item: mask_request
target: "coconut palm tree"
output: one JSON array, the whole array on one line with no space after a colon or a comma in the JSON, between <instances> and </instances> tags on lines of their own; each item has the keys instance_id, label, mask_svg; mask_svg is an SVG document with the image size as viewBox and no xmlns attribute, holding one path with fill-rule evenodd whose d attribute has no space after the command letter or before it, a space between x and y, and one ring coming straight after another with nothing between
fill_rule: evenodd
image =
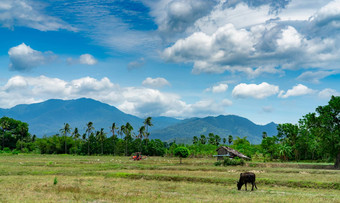
<instances>
[{"instance_id":1,"label":"coconut palm tree","mask_svg":"<svg viewBox=\"0 0 340 203\"><path fill-rule=\"evenodd\" d=\"M90 139L89 139L92 132L93 129L94 131L93 123L92 122L88 122L87 125L87 127L86 132L88 136L88 141L87 139L88 145L88 155L90 155L90 141L89 143Z\"/></svg>"},{"instance_id":2,"label":"coconut palm tree","mask_svg":"<svg viewBox=\"0 0 340 203\"><path fill-rule=\"evenodd\" d=\"M127 151L128 140L132 139L131 138L131 133L133 129L133 128L129 122L127 122L125 126L125 139L126 149L125 153L127 157L128 156Z\"/></svg>"},{"instance_id":3,"label":"coconut palm tree","mask_svg":"<svg viewBox=\"0 0 340 203\"><path fill-rule=\"evenodd\" d=\"M151 121L152 117L147 117L144 121L144 123L143 121L146 131L145 135L147 140L148 140L148 137L150 134L148 130L148 127L154 126L153 125Z\"/></svg>"},{"instance_id":4,"label":"coconut palm tree","mask_svg":"<svg viewBox=\"0 0 340 203\"><path fill-rule=\"evenodd\" d=\"M233 141L233 136L231 135L228 136L228 139L229 147Z\"/></svg>"},{"instance_id":5,"label":"coconut palm tree","mask_svg":"<svg viewBox=\"0 0 340 203\"><path fill-rule=\"evenodd\" d=\"M115 130L118 129L116 126L115 122L114 122L111 127L110 130L112 133L113 147L113 155L115 155L115 141L116 137L115 134Z\"/></svg>"},{"instance_id":6,"label":"coconut palm tree","mask_svg":"<svg viewBox=\"0 0 340 203\"><path fill-rule=\"evenodd\" d=\"M141 148L142 150L142 145L141 147L142 143L142 139L145 135L145 126L141 126L138 132L139 133L137 137L139 140L140 138L140 151L142 151Z\"/></svg>"},{"instance_id":7,"label":"coconut palm tree","mask_svg":"<svg viewBox=\"0 0 340 203\"><path fill-rule=\"evenodd\" d=\"M103 142L105 141L106 137L107 134L104 132L104 128L101 128L100 132L99 130L97 134L99 140L101 143L101 153L103 156Z\"/></svg>"},{"instance_id":8,"label":"coconut palm tree","mask_svg":"<svg viewBox=\"0 0 340 203\"><path fill-rule=\"evenodd\" d=\"M74 153L75 155L78 148L78 140L81 135L80 135L77 126L72 133L72 137L73 137L75 142L75 146L76 150L74 150Z\"/></svg>"},{"instance_id":9,"label":"coconut palm tree","mask_svg":"<svg viewBox=\"0 0 340 203\"><path fill-rule=\"evenodd\" d=\"M65 143L64 141L65 145L65 154L67 154L67 134L70 133L71 129L69 124L68 123L64 123L64 126L61 130L60 128L60 132L64 135Z\"/></svg>"}]
</instances>

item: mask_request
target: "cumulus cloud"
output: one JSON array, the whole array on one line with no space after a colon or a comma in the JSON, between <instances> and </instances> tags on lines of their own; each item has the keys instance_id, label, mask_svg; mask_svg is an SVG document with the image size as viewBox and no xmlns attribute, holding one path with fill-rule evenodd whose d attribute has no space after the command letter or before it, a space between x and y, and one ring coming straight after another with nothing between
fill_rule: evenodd
<instances>
[{"instance_id":1,"label":"cumulus cloud","mask_svg":"<svg viewBox=\"0 0 340 203\"><path fill-rule=\"evenodd\" d=\"M143 86L154 88L159 88L167 85L170 86L170 83L164 78L159 78L161 77L155 78L153 78L149 77L145 79L142 83Z\"/></svg>"},{"instance_id":2,"label":"cumulus cloud","mask_svg":"<svg viewBox=\"0 0 340 203\"><path fill-rule=\"evenodd\" d=\"M295 15L298 11L297 7L289 8L288 1L221 1L214 6L209 14L198 19L195 22L187 32L185 37L181 37L163 51L162 55L164 60L172 62L183 63L192 63L193 67L192 72L197 74L202 73L221 73L228 71L233 73L240 72L247 74L251 78L257 77L263 74L284 74L284 69L291 69L295 70L305 68L309 68L333 70L340 69L336 64L340 63L339 54L340 46L337 26L340 22L338 17L340 13L338 5L340 1L337 0L330 3L318 11L309 19L301 20L299 15ZM280 20L280 12L271 12L271 10L279 11L288 5L287 9L291 9L283 15L286 21ZM321 26L320 22L327 22L327 27L331 26L333 30ZM294 18L286 18L289 13ZM313 6L314 13L316 10ZM298 8L302 10L305 8Z\"/></svg>"},{"instance_id":3,"label":"cumulus cloud","mask_svg":"<svg viewBox=\"0 0 340 203\"><path fill-rule=\"evenodd\" d=\"M5 27L12 29L17 26L20 26L32 28L42 31L54 31L64 29L72 31L76 31L76 29L65 22L58 18L54 17L44 14L41 8L43 8L43 5L33 1L21 0L2 0L0 3L0 24Z\"/></svg>"},{"instance_id":4,"label":"cumulus cloud","mask_svg":"<svg viewBox=\"0 0 340 203\"><path fill-rule=\"evenodd\" d=\"M40 65L42 65L48 62L53 60L56 56L51 52L47 52L43 53L39 51L33 49L29 46L28 46L24 43L21 44L15 47L10 48L8 52L10 61L9 68L10 70L17 71L28 71Z\"/></svg>"},{"instance_id":5,"label":"cumulus cloud","mask_svg":"<svg viewBox=\"0 0 340 203\"><path fill-rule=\"evenodd\" d=\"M82 64L90 65L94 65L98 62L97 61L92 55L88 54L84 54L79 57L79 62Z\"/></svg>"},{"instance_id":6,"label":"cumulus cloud","mask_svg":"<svg viewBox=\"0 0 340 203\"><path fill-rule=\"evenodd\" d=\"M91 77L87 77L76 79L69 81L65 81L58 78L51 78L44 76L34 77L14 76L8 80L6 84L0 87L0 108L9 108L19 104L28 104L42 101L53 98L58 99L74 99L83 97L92 98L97 100L114 106L127 113L142 117L149 116L172 116L181 118L186 117L199 116L216 115L224 113L226 107L233 103L227 99L221 102L217 102L213 100L204 100L191 104L184 102L177 94L162 92L158 90L144 87L121 87L120 85L112 83L109 79L105 77L99 80Z\"/></svg>"},{"instance_id":7,"label":"cumulus cloud","mask_svg":"<svg viewBox=\"0 0 340 203\"><path fill-rule=\"evenodd\" d=\"M256 84L248 84L242 83L235 86L232 92L232 96L236 98L246 98L253 97L251 98L261 99L277 94L279 91L279 87L274 85L269 84L265 82L262 82L262 83L258 85Z\"/></svg>"},{"instance_id":8,"label":"cumulus cloud","mask_svg":"<svg viewBox=\"0 0 340 203\"><path fill-rule=\"evenodd\" d=\"M280 98L287 98L293 96L298 96L310 94L315 93L315 90L308 88L308 87L301 84L299 84L295 86L291 89L287 90L286 94L285 91L281 90L278 96Z\"/></svg>"},{"instance_id":9,"label":"cumulus cloud","mask_svg":"<svg viewBox=\"0 0 340 203\"><path fill-rule=\"evenodd\" d=\"M309 82L317 84L320 83L320 80L326 77L337 73L333 71L318 71L314 72L308 71L303 73L296 79L307 82Z\"/></svg>"},{"instance_id":10,"label":"cumulus cloud","mask_svg":"<svg viewBox=\"0 0 340 203\"><path fill-rule=\"evenodd\" d=\"M223 83L220 84L215 86L214 86L210 88L208 88L204 91L210 91L214 93L219 93L224 92L228 89L228 85Z\"/></svg>"},{"instance_id":11,"label":"cumulus cloud","mask_svg":"<svg viewBox=\"0 0 340 203\"><path fill-rule=\"evenodd\" d=\"M330 96L340 96L340 92L339 92L335 90L330 88L327 88L323 90L318 93L318 95L320 98L329 99L332 97Z\"/></svg>"},{"instance_id":12,"label":"cumulus cloud","mask_svg":"<svg viewBox=\"0 0 340 203\"><path fill-rule=\"evenodd\" d=\"M67 60L66 60L69 65L80 64L90 65L94 65L98 63L98 60L94 58L95 57L90 54L84 54L80 55L78 59L70 58L72 57L67 58Z\"/></svg>"}]
</instances>

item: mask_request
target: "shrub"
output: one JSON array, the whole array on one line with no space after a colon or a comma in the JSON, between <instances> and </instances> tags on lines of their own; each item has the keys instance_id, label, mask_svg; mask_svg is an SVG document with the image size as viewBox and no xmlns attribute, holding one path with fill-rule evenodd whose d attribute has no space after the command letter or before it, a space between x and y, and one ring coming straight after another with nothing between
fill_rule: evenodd
<instances>
[{"instance_id":1,"label":"shrub","mask_svg":"<svg viewBox=\"0 0 340 203\"><path fill-rule=\"evenodd\" d=\"M180 158L180 164L182 164L182 158L187 158L189 156L190 152L188 148L184 147L178 147L174 150L174 154L175 156Z\"/></svg>"},{"instance_id":2,"label":"shrub","mask_svg":"<svg viewBox=\"0 0 340 203\"><path fill-rule=\"evenodd\" d=\"M237 157L233 158L235 159L226 158L224 159L223 164L225 166L231 166L240 165L244 165L245 161L244 160Z\"/></svg>"},{"instance_id":3,"label":"shrub","mask_svg":"<svg viewBox=\"0 0 340 203\"><path fill-rule=\"evenodd\" d=\"M58 182L57 177L55 177L54 180L53 184L56 185Z\"/></svg>"},{"instance_id":4,"label":"shrub","mask_svg":"<svg viewBox=\"0 0 340 203\"><path fill-rule=\"evenodd\" d=\"M222 164L222 162L220 161L218 161L213 164L216 166L221 166Z\"/></svg>"}]
</instances>

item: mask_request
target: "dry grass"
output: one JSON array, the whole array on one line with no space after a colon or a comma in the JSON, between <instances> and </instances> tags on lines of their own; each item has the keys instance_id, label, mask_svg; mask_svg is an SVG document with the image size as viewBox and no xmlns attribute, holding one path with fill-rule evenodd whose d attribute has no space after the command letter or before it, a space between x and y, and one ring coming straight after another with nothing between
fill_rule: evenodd
<instances>
[{"instance_id":1,"label":"dry grass","mask_svg":"<svg viewBox=\"0 0 340 203\"><path fill-rule=\"evenodd\" d=\"M179 165L176 158L151 157L139 162L133 161L126 157L95 156L89 157L85 156L45 155L20 155L18 156L0 156L0 202L153 202L245 202L249 201L256 202L340 202L340 190L336 184L340 184L340 171L330 170L289 168L289 167L260 168L256 167L217 167L213 165L216 159L184 159L185 164ZM241 171L254 171L257 175L258 190L253 192L236 190L236 181ZM59 182L53 185L55 176Z\"/></svg>"}]
</instances>

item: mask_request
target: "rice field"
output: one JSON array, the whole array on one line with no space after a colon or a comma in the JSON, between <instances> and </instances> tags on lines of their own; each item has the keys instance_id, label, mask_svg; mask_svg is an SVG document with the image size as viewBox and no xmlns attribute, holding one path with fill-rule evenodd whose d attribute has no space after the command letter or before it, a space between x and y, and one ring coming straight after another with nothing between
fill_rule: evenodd
<instances>
[{"instance_id":1,"label":"rice field","mask_svg":"<svg viewBox=\"0 0 340 203\"><path fill-rule=\"evenodd\" d=\"M340 202L340 171L328 169L327 165L321 164L273 163L249 163L245 166L214 166L215 158L189 158L183 160L183 164L179 164L178 158L164 157L149 157L140 161L134 161L127 157L99 156L47 155L29 155L25 154L13 155L0 154L0 202L245 202L249 201L254 202ZM255 173L258 190L250 191L251 185L246 192L243 187L241 191L237 190L236 185L240 172L251 171Z\"/></svg>"}]
</instances>

